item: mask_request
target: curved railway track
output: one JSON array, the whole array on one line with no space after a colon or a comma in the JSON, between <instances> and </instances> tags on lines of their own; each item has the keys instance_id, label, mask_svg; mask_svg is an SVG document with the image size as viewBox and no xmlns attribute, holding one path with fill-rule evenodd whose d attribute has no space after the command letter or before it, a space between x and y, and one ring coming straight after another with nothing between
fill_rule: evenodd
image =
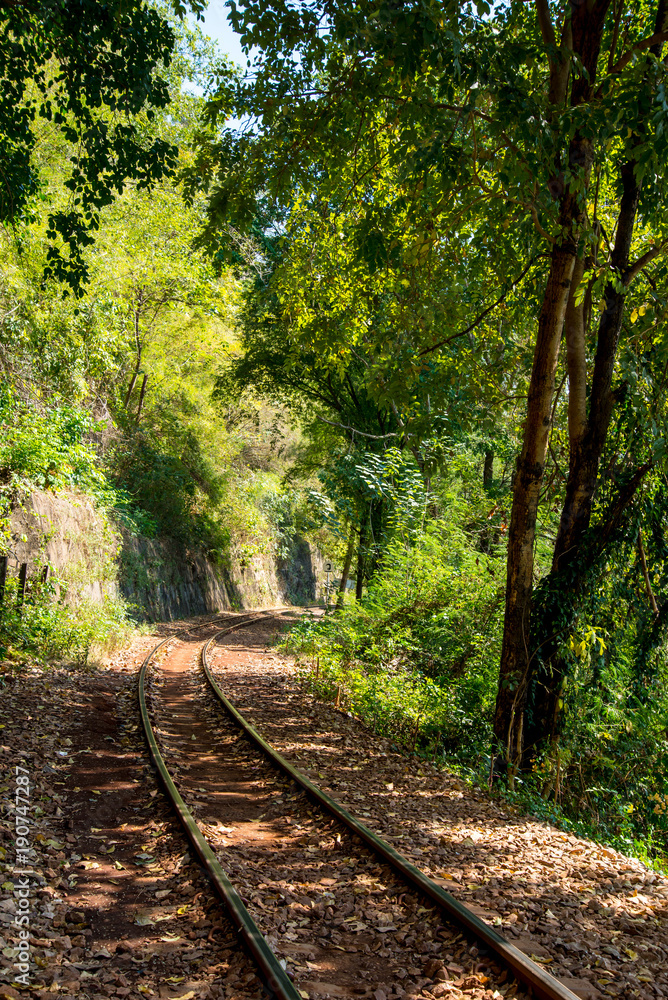
<instances>
[{"instance_id":1,"label":"curved railway track","mask_svg":"<svg viewBox=\"0 0 668 1000\"><path fill-rule=\"evenodd\" d=\"M225 906L270 995L281 1000L304 1000L311 992L298 989L286 971L287 961L279 958L249 910L251 906L264 924L299 928L299 934L285 933L294 952L320 958L327 969L334 995L374 994L374 985L392 989L392 961L383 934L408 913L420 926L434 956L463 934L479 943L470 953L486 955L490 981L502 979L501 970L509 970L529 994L545 1000L579 1000L571 992L340 805L279 754L232 705L210 671L209 655L213 646L231 632L276 618L276 613L231 615L173 633L153 648L143 662L139 677L140 712L153 763L193 848ZM315 867L318 872L345 870L356 891L381 900L391 911L375 929L350 917L333 921L333 893L322 887L337 884L337 878L312 879ZM302 817L295 832L325 827L320 861L298 849L305 836L286 841L281 824L294 825L291 816ZM272 890L276 883L265 875L279 865L290 873L293 883L310 885L310 891L291 901ZM194 642L168 651L186 632L207 632L199 641L199 656L193 660ZM402 955L409 977L402 981L400 996L419 970L410 968L410 935ZM194 787L203 757L208 763L208 788ZM257 876L257 891L249 890L244 868L265 873ZM218 814L198 823L195 814L204 805ZM317 939L302 946L306 927L313 925ZM213 698L206 700L202 688L200 665ZM345 863L331 868L332 848ZM367 983L357 977L372 974L379 982ZM211 764L220 780L211 784ZM361 861L343 857L348 849ZM161 650L168 654L161 664L157 662ZM151 719L151 708L159 717L159 725ZM236 841L225 836L237 828ZM227 715L217 712L213 697ZM316 805L315 813L306 806L307 800ZM329 920L336 924L334 934L327 926ZM163 667L151 677L151 667ZM305 919L288 921L286 915ZM381 868L380 879L372 873Z\"/></svg>"}]
</instances>

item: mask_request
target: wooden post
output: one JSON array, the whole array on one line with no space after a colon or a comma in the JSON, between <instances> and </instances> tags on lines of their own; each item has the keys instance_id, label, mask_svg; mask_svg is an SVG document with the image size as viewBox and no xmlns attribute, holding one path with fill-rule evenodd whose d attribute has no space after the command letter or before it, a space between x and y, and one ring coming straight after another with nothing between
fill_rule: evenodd
<instances>
[{"instance_id":1,"label":"wooden post","mask_svg":"<svg viewBox=\"0 0 668 1000\"><path fill-rule=\"evenodd\" d=\"M0 557L0 608L4 601L9 557L5 555Z\"/></svg>"},{"instance_id":2,"label":"wooden post","mask_svg":"<svg viewBox=\"0 0 668 1000\"><path fill-rule=\"evenodd\" d=\"M23 563L20 565L19 578L19 583L17 595L17 600L16 604L17 608L21 608L24 604L27 580L27 571L28 567L27 563Z\"/></svg>"}]
</instances>

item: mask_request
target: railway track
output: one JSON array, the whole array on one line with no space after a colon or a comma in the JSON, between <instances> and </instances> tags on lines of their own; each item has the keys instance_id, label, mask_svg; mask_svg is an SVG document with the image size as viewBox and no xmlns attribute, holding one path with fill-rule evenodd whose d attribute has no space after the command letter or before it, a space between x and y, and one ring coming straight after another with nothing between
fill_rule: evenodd
<instances>
[{"instance_id":1,"label":"railway track","mask_svg":"<svg viewBox=\"0 0 668 1000\"><path fill-rule=\"evenodd\" d=\"M210 670L211 648L227 635L277 617L271 613L233 615L172 634L148 653L139 676L140 711L152 759L192 846L223 902L270 995L283 1000L300 1000L313 996L418 997L429 979L433 996L446 995L449 973L443 960L463 940L472 959L469 980L495 997L494 987L510 974L521 984L516 992L505 990L508 996L534 995L544 1000L578 1000L574 994L433 881L277 753L227 699ZM466 991L466 969L457 981ZM199 633L199 639L181 640L187 633ZM422 968L416 967L415 952L422 956Z\"/></svg>"}]
</instances>

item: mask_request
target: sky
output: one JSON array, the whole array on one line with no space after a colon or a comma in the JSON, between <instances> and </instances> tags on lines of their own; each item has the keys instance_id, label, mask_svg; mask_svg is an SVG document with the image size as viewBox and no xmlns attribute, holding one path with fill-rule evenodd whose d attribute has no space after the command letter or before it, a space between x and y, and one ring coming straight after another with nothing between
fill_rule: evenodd
<instances>
[{"instance_id":1,"label":"sky","mask_svg":"<svg viewBox=\"0 0 668 1000\"><path fill-rule=\"evenodd\" d=\"M246 58L243 54L238 37L227 22L227 4L222 0L210 0L209 6L204 12L204 24L200 23L205 33L218 42L221 52L227 54L236 62L245 66Z\"/></svg>"}]
</instances>

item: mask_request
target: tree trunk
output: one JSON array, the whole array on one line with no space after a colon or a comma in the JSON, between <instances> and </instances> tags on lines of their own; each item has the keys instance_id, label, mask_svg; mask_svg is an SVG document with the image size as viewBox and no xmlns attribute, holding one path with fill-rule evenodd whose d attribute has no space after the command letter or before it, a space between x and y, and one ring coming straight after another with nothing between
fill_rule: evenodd
<instances>
[{"instance_id":1,"label":"tree trunk","mask_svg":"<svg viewBox=\"0 0 668 1000\"><path fill-rule=\"evenodd\" d=\"M366 559L367 519L360 523L357 562L356 589L356 600L361 601L363 591L364 575Z\"/></svg>"},{"instance_id":2,"label":"tree trunk","mask_svg":"<svg viewBox=\"0 0 668 1000\"><path fill-rule=\"evenodd\" d=\"M355 541L355 529L353 525L351 529L343 565L342 574L339 586L336 607L337 611L343 607L344 597L351 567Z\"/></svg>"},{"instance_id":3,"label":"tree trunk","mask_svg":"<svg viewBox=\"0 0 668 1000\"><path fill-rule=\"evenodd\" d=\"M141 291L138 294L138 303L134 311L134 330L136 354L135 366L131 381L124 400L124 409L127 409L131 396L136 384L141 369L142 349L142 344L140 334L140 326L141 306L143 299Z\"/></svg>"},{"instance_id":4,"label":"tree trunk","mask_svg":"<svg viewBox=\"0 0 668 1000\"><path fill-rule=\"evenodd\" d=\"M649 602L654 616L658 616L659 610L651 584L644 547L642 539L642 532L639 528L637 539L638 550L645 587Z\"/></svg>"},{"instance_id":5,"label":"tree trunk","mask_svg":"<svg viewBox=\"0 0 668 1000\"><path fill-rule=\"evenodd\" d=\"M529 764L542 744L555 744L563 723L564 683L568 673L568 663L559 650L567 631L572 626L577 608L577 600L591 573L602 560L606 549L621 527L625 513L645 476L652 467L652 462L646 462L634 471L620 489L605 518L597 528L595 537L585 550L578 552L580 562L574 563L575 556L569 553L568 565L557 574L552 572L543 585L549 598L542 624L542 634L547 636L542 642L536 638L534 645L541 655L533 685L533 707L525 735L525 767ZM564 586L566 571L571 573L570 581Z\"/></svg>"},{"instance_id":6,"label":"tree trunk","mask_svg":"<svg viewBox=\"0 0 668 1000\"><path fill-rule=\"evenodd\" d=\"M148 375L146 372L144 375L140 392L140 396L136 418L136 423L138 426L140 419L141 415L145 398Z\"/></svg>"},{"instance_id":7,"label":"tree trunk","mask_svg":"<svg viewBox=\"0 0 668 1000\"><path fill-rule=\"evenodd\" d=\"M131 381L125 397L124 404L124 408L127 409L128 404L136 383L139 373L138 367L133 373Z\"/></svg>"},{"instance_id":8,"label":"tree trunk","mask_svg":"<svg viewBox=\"0 0 668 1000\"><path fill-rule=\"evenodd\" d=\"M413 455L419 470L425 489L426 494L429 495L431 491L431 478L427 470L427 464L423 455L419 448L411 444L410 449Z\"/></svg>"},{"instance_id":9,"label":"tree trunk","mask_svg":"<svg viewBox=\"0 0 668 1000\"><path fill-rule=\"evenodd\" d=\"M523 718L530 664L528 641L529 637L535 523L549 435L551 410L558 356L576 253L575 243L571 240L553 249L551 267L541 312L528 398L528 408L522 451L517 462L508 546L505 619L499 681L494 723L494 731L505 763L514 763L521 757Z\"/></svg>"},{"instance_id":10,"label":"tree trunk","mask_svg":"<svg viewBox=\"0 0 668 1000\"><path fill-rule=\"evenodd\" d=\"M491 450L487 450L484 457L483 478L483 484L485 488L491 487L493 480L493 470L494 452Z\"/></svg>"},{"instance_id":11,"label":"tree trunk","mask_svg":"<svg viewBox=\"0 0 668 1000\"><path fill-rule=\"evenodd\" d=\"M605 290L604 311L600 317L588 417L585 412L586 404L585 334L582 309L568 306L574 320L568 325L567 338L569 369L569 426L570 452L569 473L550 577L545 586L552 598L537 643L542 654L534 692L534 709L527 735L528 750L537 747L544 741L554 742L561 729L564 703L563 688L568 666L558 649L573 621L577 596L581 590L585 566L581 546L589 527L601 460L607 437L615 402L612 380L622 325L626 294L610 282ZM635 158L631 154L620 170L622 194L611 263L626 287L630 279L629 260L641 189L635 173ZM660 0L655 27L657 33L665 31L668 24L668 3ZM643 135L634 137L632 145L642 145ZM662 48L658 45L652 48L653 55L659 56Z\"/></svg>"},{"instance_id":12,"label":"tree trunk","mask_svg":"<svg viewBox=\"0 0 668 1000\"><path fill-rule=\"evenodd\" d=\"M371 502L370 507L368 526L368 532L366 540L365 579L369 582L376 574L381 556L382 548L381 543L385 533L387 509L387 501L382 497Z\"/></svg>"},{"instance_id":13,"label":"tree trunk","mask_svg":"<svg viewBox=\"0 0 668 1000\"><path fill-rule=\"evenodd\" d=\"M535 664L530 645L530 621L536 516L549 437L556 368L574 270L580 229L585 220L583 192L587 192L593 157L591 141L576 132L569 145L568 170L577 180L566 186L561 195L560 215L561 241L553 245L550 270L540 315L530 383L522 450L517 463L508 545L505 619L494 727L494 732L500 750L499 771L509 764L511 777L523 758L524 716L528 687ZM569 71L564 65L569 48L577 58L569 102L574 108L590 100L595 83L602 36L609 0L595 2L572 5L565 15L562 36L563 45L557 57L550 57L550 102L554 109L565 101ZM537 6L539 25L545 44L552 48L556 43L548 5L540 2ZM563 185L563 163L555 162L555 191Z\"/></svg>"}]
</instances>

